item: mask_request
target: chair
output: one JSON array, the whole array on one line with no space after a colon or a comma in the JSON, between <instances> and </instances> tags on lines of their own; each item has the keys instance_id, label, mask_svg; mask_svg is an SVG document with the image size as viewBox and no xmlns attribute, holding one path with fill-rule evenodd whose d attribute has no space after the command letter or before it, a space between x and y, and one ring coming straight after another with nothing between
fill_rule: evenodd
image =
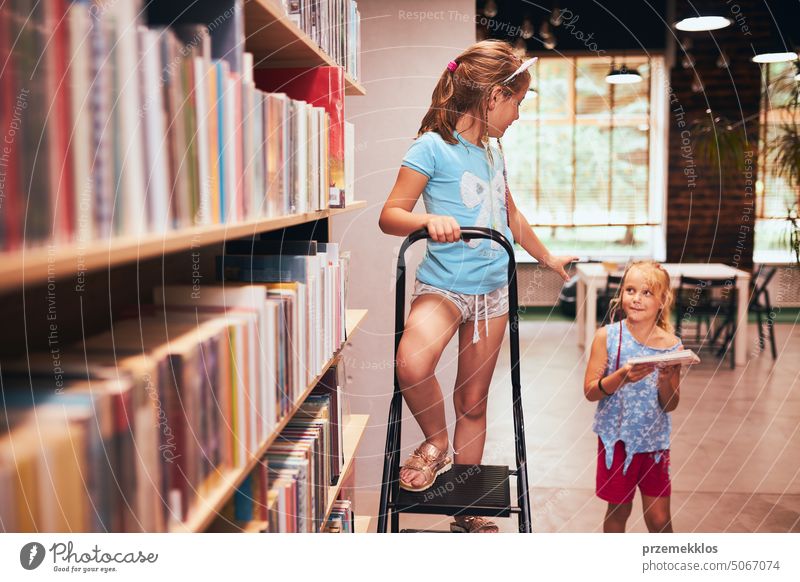
<instances>
[{"instance_id":1,"label":"chair","mask_svg":"<svg viewBox=\"0 0 800 582\"><path fill-rule=\"evenodd\" d=\"M735 365L734 353L737 312L736 277L719 280L712 280L681 276L680 285L675 294L675 333L687 347L698 350L708 347L717 348L717 356L723 358L727 351L732 369ZM697 325L694 344L684 336L684 325L693 320ZM706 335L701 339L701 327L704 322L707 326Z\"/></svg>"},{"instance_id":2,"label":"chair","mask_svg":"<svg viewBox=\"0 0 800 582\"><path fill-rule=\"evenodd\" d=\"M622 280L622 276L609 274L607 278L606 286L604 290L598 294L597 301L597 310L596 308L597 319L601 327L606 325L612 323L610 315L610 305L611 301L617 294ZM619 311L615 319L619 319L622 315Z\"/></svg>"},{"instance_id":3,"label":"chair","mask_svg":"<svg viewBox=\"0 0 800 582\"><path fill-rule=\"evenodd\" d=\"M768 286L777 271L776 267L766 267L762 265L759 269L754 281L754 285L753 292L748 307L748 312L755 314L758 327L759 341L759 347L763 351L765 347L765 333L764 333L762 316L766 321L770 342L771 352L773 360L777 358L777 354L774 327L774 322L775 314L772 308L768 288Z\"/></svg>"}]
</instances>

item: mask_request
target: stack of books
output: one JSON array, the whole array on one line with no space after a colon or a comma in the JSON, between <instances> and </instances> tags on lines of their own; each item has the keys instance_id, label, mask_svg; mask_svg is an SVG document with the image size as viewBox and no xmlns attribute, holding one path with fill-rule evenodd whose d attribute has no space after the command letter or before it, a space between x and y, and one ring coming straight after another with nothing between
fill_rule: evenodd
<instances>
[{"instance_id":1,"label":"stack of books","mask_svg":"<svg viewBox=\"0 0 800 582\"><path fill-rule=\"evenodd\" d=\"M225 255L217 257L218 278L226 283L253 284L265 284L272 298L284 300L297 315L290 322L297 332L293 337L297 338L290 347L293 357L291 372L292 384L305 386L322 371L325 364L346 339L345 314L345 274L337 243L320 243L316 241L286 241L253 240L249 241L231 241L225 244Z\"/></svg>"},{"instance_id":2,"label":"stack of books","mask_svg":"<svg viewBox=\"0 0 800 582\"><path fill-rule=\"evenodd\" d=\"M329 395L312 395L300 408L297 414L283 430L253 471L238 489L232 500L221 512L221 519L241 523L256 521L264 522L263 530L272 533L310 533L320 531L329 501L328 494L333 462L332 444L336 437L330 418L331 400Z\"/></svg>"},{"instance_id":3,"label":"stack of books","mask_svg":"<svg viewBox=\"0 0 800 582\"><path fill-rule=\"evenodd\" d=\"M354 514L351 500L344 499L334 502L331 513L324 529L325 533L354 533Z\"/></svg>"},{"instance_id":4,"label":"stack of books","mask_svg":"<svg viewBox=\"0 0 800 582\"><path fill-rule=\"evenodd\" d=\"M290 19L302 30L326 53L355 80L360 80L360 14L355 0L282 0L283 7Z\"/></svg>"},{"instance_id":5,"label":"stack of books","mask_svg":"<svg viewBox=\"0 0 800 582\"><path fill-rule=\"evenodd\" d=\"M273 518L278 522L270 525L270 531L315 532L320 531L328 501L328 488L330 481L332 456L331 451L332 433L330 419L330 397L321 395L312 395L269 450L265 458L278 495L277 513L273 507ZM294 507L294 513L290 510L281 511L281 496L286 497L286 492L294 492L296 497L285 507Z\"/></svg>"}]
</instances>

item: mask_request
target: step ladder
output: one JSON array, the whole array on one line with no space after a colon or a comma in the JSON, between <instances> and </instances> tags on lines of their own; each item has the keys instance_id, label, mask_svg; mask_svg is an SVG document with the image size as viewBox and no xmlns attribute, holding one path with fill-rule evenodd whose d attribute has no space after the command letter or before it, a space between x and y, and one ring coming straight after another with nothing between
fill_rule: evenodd
<instances>
[{"instance_id":1,"label":"step ladder","mask_svg":"<svg viewBox=\"0 0 800 582\"><path fill-rule=\"evenodd\" d=\"M397 353L405 324L406 250L416 242L430 237L425 229L417 230L406 238L399 252L397 263L396 280L394 360L395 364L394 389L389 412L377 530L385 534L390 523L392 532L400 532L399 516L403 513L447 515L475 515L499 518L517 514L519 531L527 534L532 531L520 382L518 298L514 249L507 239L497 231L480 227L462 227L460 236L464 242L477 238L492 240L501 245L508 254L509 314L513 417L515 436L516 469L494 465L455 465L448 471L438 476L433 485L423 492L409 492L399 487L401 427L402 417L402 396L396 372ZM516 505L511 502L510 480L516 477ZM408 529L403 532L421 531Z\"/></svg>"}]
</instances>

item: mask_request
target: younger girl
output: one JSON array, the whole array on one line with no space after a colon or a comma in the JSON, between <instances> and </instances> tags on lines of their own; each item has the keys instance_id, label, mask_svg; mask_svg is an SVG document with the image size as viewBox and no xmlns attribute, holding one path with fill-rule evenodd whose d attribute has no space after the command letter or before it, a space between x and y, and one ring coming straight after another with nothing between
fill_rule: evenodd
<instances>
[{"instance_id":1,"label":"younger girl","mask_svg":"<svg viewBox=\"0 0 800 582\"><path fill-rule=\"evenodd\" d=\"M457 464L480 464L483 452L486 426L486 398L507 322L508 305L507 284L508 256L503 248L491 241L477 239L466 243L460 240L460 226L480 226L496 229L567 280L564 266L574 258L551 256L516 207L505 184L502 151L490 146L489 138L499 138L519 116L518 109L531 83L527 68L533 60L522 63L505 41L485 41L475 44L447 64L433 92L431 106L424 117L416 139L405 156L395 184L381 214L379 224L383 232L404 237L421 228L426 228L430 236L425 257L418 269L410 313L398 351L397 375L405 400L426 437L400 470L400 487L412 491L423 491L452 466L442 392L434 372L443 350L457 331L459 336L458 370L454 394L456 421L452 453ZM455 529L471 532L497 532L497 525L481 517L457 517ZM421 193L427 213L412 213Z\"/></svg>"},{"instance_id":2,"label":"younger girl","mask_svg":"<svg viewBox=\"0 0 800 582\"><path fill-rule=\"evenodd\" d=\"M657 367L652 365L633 365L626 363L630 358L658 354L683 349L679 339L672 334L672 327L669 322L672 299L668 274L657 262L641 261L630 265L624 275L618 296L612 302L611 323L596 332L585 376L584 392L588 401L598 401L593 429L598 435L596 494L608 503L603 528L605 532L624 532L637 485L642 495L645 522L650 532L672 532L670 505L671 492L669 443L672 421L667 413L678 407L680 366ZM619 309L624 312L625 318L615 322Z\"/></svg>"}]
</instances>

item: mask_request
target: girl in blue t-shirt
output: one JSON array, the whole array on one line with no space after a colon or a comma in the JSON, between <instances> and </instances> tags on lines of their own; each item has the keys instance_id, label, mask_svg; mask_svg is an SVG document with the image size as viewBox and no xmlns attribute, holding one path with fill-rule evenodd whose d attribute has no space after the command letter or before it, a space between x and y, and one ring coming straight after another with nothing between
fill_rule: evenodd
<instances>
[{"instance_id":1,"label":"girl in blue t-shirt","mask_svg":"<svg viewBox=\"0 0 800 582\"><path fill-rule=\"evenodd\" d=\"M506 185L502 150L491 146L490 137L499 139L519 115L519 107L532 81L527 70L534 59L522 62L504 41L479 41L448 64L433 92L431 106L422 121L417 138L403 160L398 176L378 221L383 232L404 237L424 226L431 237L424 259L418 269L411 309L398 351L397 374L404 398L426 437L400 470L400 487L414 492L429 489L437 475L450 469L452 463L480 464L485 441L486 407L489 386L508 319L507 273L508 257L502 247L488 240L460 241L460 226L492 227L519 244L538 261L568 279L565 267L574 257L552 257L516 207ZM454 392L456 419L451 460L442 392L434 371L444 348L457 331L459 336L458 372ZM497 532L498 526L482 517L458 517L453 528L470 532ZM422 193L426 214L412 212Z\"/></svg>"},{"instance_id":2,"label":"girl in blue t-shirt","mask_svg":"<svg viewBox=\"0 0 800 582\"><path fill-rule=\"evenodd\" d=\"M641 492L646 525L650 532L672 532L670 505L671 488L669 455L671 420L668 414L677 407L679 398L680 365L657 368L650 364L632 365L626 362L633 357L648 356L683 349L680 340L673 334L670 319L672 300L669 276L662 266L653 261L640 261L631 264L624 274L618 296L611 301L611 324L596 330L585 375L584 394L589 401L598 401L593 428L598 437L596 490L598 497L608 502L603 528L605 532L623 532L632 509L632 503L637 486ZM624 312L625 319L614 321L620 309Z\"/></svg>"}]
</instances>

